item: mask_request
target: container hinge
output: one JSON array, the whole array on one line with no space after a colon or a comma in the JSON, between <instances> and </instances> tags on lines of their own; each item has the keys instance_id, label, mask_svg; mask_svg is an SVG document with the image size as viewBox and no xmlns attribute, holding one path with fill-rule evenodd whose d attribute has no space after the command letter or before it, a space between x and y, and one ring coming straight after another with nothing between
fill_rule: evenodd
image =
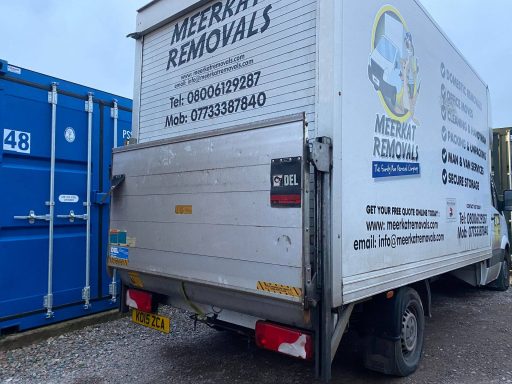
<instances>
[{"instance_id":1,"label":"container hinge","mask_svg":"<svg viewBox=\"0 0 512 384\"><path fill-rule=\"evenodd\" d=\"M318 303L318 294L316 288L316 275L313 275L312 271L313 271L312 267L309 263L305 268L305 281L306 279L305 290L306 294L304 300L305 308L315 307Z\"/></svg>"},{"instance_id":2,"label":"container hinge","mask_svg":"<svg viewBox=\"0 0 512 384\"><path fill-rule=\"evenodd\" d=\"M57 83L53 82L55 83L52 83L52 91L49 91L48 94L48 103L57 105L58 101L58 95L56 89Z\"/></svg>"},{"instance_id":3,"label":"container hinge","mask_svg":"<svg viewBox=\"0 0 512 384\"><path fill-rule=\"evenodd\" d=\"M103 199L99 200L98 204L103 204L106 200L113 192L115 189L123 183L125 179L125 175L124 174L120 174L118 175L114 175L111 180L111 186L108 192L104 194Z\"/></svg>"},{"instance_id":4,"label":"container hinge","mask_svg":"<svg viewBox=\"0 0 512 384\"><path fill-rule=\"evenodd\" d=\"M111 114L110 113L111 118L116 119L118 119L118 110L119 112L117 100L114 99L113 102L113 106L110 110Z\"/></svg>"},{"instance_id":5,"label":"container hinge","mask_svg":"<svg viewBox=\"0 0 512 384\"><path fill-rule=\"evenodd\" d=\"M310 264L309 263L306 267L305 275L306 279L306 284L309 285L311 284L312 276L312 268Z\"/></svg>"},{"instance_id":6,"label":"container hinge","mask_svg":"<svg viewBox=\"0 0 512 384\"><path fill-rule=\"evenodd\" d=\"M85 101L85 111L89 113L93 113L93 103L92 98L89 98L89 99Z\"/></svg>"},{"instance_id":7,"label":"container hinge","mask_svg":"<svg viewBox=\"0 0 512 384\"><path fill-rule=\"evenodd\" d=\"M332 140L328 137L318 137L309 141L309 150L310 162L313 164L317 171L326 173L330 172L332 165Z\"/></svg>"}]
</instances>

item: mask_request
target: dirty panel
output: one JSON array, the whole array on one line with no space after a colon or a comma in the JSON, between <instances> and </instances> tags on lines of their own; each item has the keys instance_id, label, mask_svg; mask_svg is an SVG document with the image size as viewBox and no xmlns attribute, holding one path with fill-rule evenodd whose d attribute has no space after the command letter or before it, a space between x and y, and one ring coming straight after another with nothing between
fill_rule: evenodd
<instances>
[{"instance_id":1,"label":"dirty panel","mask_svg":"<svg viewBox=\"0 0 512 384\"><path fill-rule=\"evenodd\" d=\"M211 137L198 136L185 141L173 139L152 145L140 145L115 153L113 174L124 174L126 178L113 197L111 228L125 231L132 241L128 254L128 269L225 288L297 302L299 297L256 288L259 281L298 288L289 292L301 292L303 260L303 210L301 206L284 208L271 205L271 160L285 158L302 159L304 148L304 124L302 120L253 129L232 130L228 133ZM293 190L303 195L302 178L285 176L297 184Z\"/></svg>"}]
</instances>

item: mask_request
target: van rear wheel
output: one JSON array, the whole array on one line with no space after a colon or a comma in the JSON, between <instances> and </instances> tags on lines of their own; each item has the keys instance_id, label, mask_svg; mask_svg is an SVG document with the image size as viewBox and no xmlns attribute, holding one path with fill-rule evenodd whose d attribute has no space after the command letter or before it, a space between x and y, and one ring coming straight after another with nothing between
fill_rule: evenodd
<instances>
[{"instance_id":1,"label":"van rear wheel","mask_svg":"<svg viewBox=\"0 0 512 384\"><path fill-rule=\"evenodd\" d=\"M419 295L413 288L407 287L399 291L399 295L402 295L398 299L400 303L398 307L397 320L401 322L400 327L400 339L395 342L394 349L394 367L393 374L400 376L406 376L414 372L418 367L423 347L424 329L425 323L423 306Z\"/></svg>"},{"instance_id":2,"label":"van rear wheel","mask_svg":"<svg viewBox=\"0 0 512 384\"><path fill-rule=\"evenodd\" d=\"M410 375L418 368L423 348L425 322L423 304L417 291L410 287L403 287L396 290L394 296L389 299L385 296L379 296L370 303L366 313L368 321L364 328L367 335L364 341L365 346L364 363L366 368L384 373L389 375L402 376Z\"/></svg>"}]
</instances>

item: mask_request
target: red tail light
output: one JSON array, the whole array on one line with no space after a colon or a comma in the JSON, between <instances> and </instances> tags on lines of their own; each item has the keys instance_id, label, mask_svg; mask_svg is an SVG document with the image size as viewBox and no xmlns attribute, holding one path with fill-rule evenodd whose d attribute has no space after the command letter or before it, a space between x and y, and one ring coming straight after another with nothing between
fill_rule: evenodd
<instances>
[{"instance_id":1,"label":"red tail light","mask_svg":"<svg viewBox=\"0 0 512 384\"><path fill-rule=\"evenodd\" d=\"M256 343L258 347L278 352L307 360L311 360L313 357L313 340L311 334L309 334L299 330L293 329L270 323L259 320L256 324L255 333Z\"/></svg>"},{"instance_id":2,"label":"red tail light","mask_svg":"<svg viewBox=\"0 0 512 384\"><path fill-rule=\"evenodd\" d=\"M152 312L152 294L147 292L132 289L128 289L126 293L126 305L132 308L134 308L144 312Z\"/></svg>"}]
</instances>

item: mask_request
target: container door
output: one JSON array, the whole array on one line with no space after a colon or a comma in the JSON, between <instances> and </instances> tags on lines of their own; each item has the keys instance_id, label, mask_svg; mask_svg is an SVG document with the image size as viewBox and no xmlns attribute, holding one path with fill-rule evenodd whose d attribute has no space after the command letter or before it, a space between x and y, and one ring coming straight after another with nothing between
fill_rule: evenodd
<instances>
[{"instance_id":1,"label":"container door","mask_svg":"<svg viewBox=\"0 0 512 384\"><path fill-rule=\"evenodd\" d=\"M47 291L48 251L48 237L49 227L45 216L50 212L46 202L49 198L50 178L49 169L51 110L47 92L33 88L9 83L9 88L2 91L0 95L0 126L2 141L0 152L0 176L2 197L0 203L0 319L22 313L28 313L38 309L43 309L43 297ZM14 216L26 216L26 219L15 219Z\"/></svg>"},{"instance_id":2,"label":"container door","mask_svg":"<svg viewBox=\"0 0 512 384\"><path fill-rule=\"evenodd\" d=\"M90 243L87 247L87 220L92 228L98 228L97 206L91 205L87 217L88 153L88 133L89 119L84 100L60 94L56 97L44 89L8 82L8 88L0 96L0 126L3 142L0 152L0 177L2 188L0 203L0 270L2 274L0 281L0 320L21 314L41 312L52 318L54 309L97 296L98 286L90 283L98 270L98 260L94 256L86 264L86 250L98 250L96 232L91 230ZM89 189L97 188L100 174L97 161L91 161ZM99 144L91 145L91 158L99 157ZM99 127L99 117L92 112L90 119L92 127ZM55 120L54 141L52 146L52 115ZM55 166L51 167L52 147L55 153ZM52 203L54 208L53 234L51 230ZM98 142L98 132L91 132L92 139ZM50 194L52 179L54 184L53 203Z\"/></svg>"},{"instance_id":3,"label":"container door","mask_svg":"<svg viewBox=\"0 0 512 384\"><path fill-rule=\"evenodd\" d=\"M90 300L98 296L98 285L92 283L98 271L98 258L92 256L98 253L98 240L97 231L93 230L99 227L98 207L92 203L94 189L98 190L99 176L98 161L100 152L97 144L100 119L99 108L97 104L64 95L59 95L57 110L56 144L55 199L54 271L55 305L59 305L84 300L85 307L90 306ZM89 130L90 136L90 166L88 166Z\"/></svg>"}]
</instances>

